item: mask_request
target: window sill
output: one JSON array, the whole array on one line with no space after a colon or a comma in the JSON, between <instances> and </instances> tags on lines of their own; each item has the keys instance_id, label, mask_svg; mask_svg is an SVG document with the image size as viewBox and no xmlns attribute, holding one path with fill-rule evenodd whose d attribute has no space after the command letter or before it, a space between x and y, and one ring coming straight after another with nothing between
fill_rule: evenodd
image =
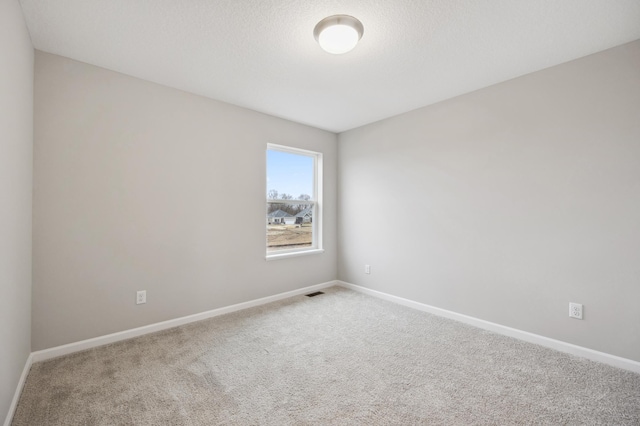
<instances>
[{"instance_id":1,"label":"window sill","mask_svg":"<svg viewBox=\"0 0 640 426\"><path fill-rule=\"evenodd\" d=\"M281 253L268 254L266 257L266 261L278 260L286 258L302 256L309 255L324 253L324 249L309 249L311 250L297 251L293 252Z\"/></svg>"}]
</instances>

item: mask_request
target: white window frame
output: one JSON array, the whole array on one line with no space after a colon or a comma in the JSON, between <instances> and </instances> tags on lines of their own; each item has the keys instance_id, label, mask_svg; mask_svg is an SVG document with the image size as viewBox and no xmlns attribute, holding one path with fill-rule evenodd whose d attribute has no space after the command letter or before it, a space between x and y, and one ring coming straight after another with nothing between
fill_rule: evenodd
<instances>
[{"instance_id":1,"label":"white window frame","mask_svg":"<svg viewBox=\"0 0 640 426\"><path fill-rule=\"evenodd\" d=\"M265 152L266 158L268 151L278 151L292 154L308 156L313 158L314 177L313 188L313 192L311 200L290 200L270 199L266 198L265 211L268 211L268 207L269 203L289 204L313 204L312 234L312 243L311 247L296 248L279 250L270 252L266 251L266 260L274 260L304 255L315 254L324 252L322 240L323 206L322 196L323 197L322 183L323 181L323 158L322 153L318 152L269 143ZM267 224L265 227L265 250L268 250L267 243ZM268 189L265 176L265 186L268 192Z\"/></svg>"}]
</instances>

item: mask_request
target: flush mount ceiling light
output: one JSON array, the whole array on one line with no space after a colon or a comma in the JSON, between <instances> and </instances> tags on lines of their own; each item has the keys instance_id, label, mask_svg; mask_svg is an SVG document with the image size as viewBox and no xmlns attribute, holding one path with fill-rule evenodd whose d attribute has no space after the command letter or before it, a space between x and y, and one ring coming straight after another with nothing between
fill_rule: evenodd
<instances>
[{"instance_id":1,"label":"flush mount ceiling light","mask_svg":"<svg viewBox=\"0 0 640 426\"><path fill-rule=\"evenodd\" d=\"M322 20L314 27L314 37L322 48L326 51L333 54L340 54L348 52L354 48L362 36L364 31L363 24L357 19L348 15L333 15Z\"/></svg>"}]
</instances>

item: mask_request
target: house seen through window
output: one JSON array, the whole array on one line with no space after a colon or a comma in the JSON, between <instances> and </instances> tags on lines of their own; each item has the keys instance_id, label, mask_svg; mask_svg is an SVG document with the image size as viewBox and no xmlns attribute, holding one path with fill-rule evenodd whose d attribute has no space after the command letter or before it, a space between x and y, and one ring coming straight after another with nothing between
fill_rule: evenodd
<instances>
[{"instance_id":1,"label":"house seen through window","mask_svg":"<svg viewBox=\"0 0 640 426\"><path fill-rule=\"evenodd\" d=\"M269 144L267 150L266 238L267 256L284 255L291 253L311 252L322 249L321 238L321 182L322 154L278 145Z\"/></svg>"}]
</instances>

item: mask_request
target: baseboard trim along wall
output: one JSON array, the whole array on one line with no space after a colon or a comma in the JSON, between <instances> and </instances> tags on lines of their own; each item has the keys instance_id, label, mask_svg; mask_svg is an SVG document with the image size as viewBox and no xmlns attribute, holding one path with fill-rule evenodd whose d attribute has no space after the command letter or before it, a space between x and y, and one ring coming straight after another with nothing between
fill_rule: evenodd
<instances>
[{"instance_id":1,"label":"baseboard trim along wall","mask_svg":"<svg viewBox=\"0 0 640 426\"><path fill-rule=\"evenodd\" d=\"M245 302L200 313L165 321L119 332L34 352L31 354L32 362L38 362L77 352L112 343L167 329L194 322L253 307L308 293L337 285L336 280L323 283L299 289Z\"/></svg>"},{"instance_id":2,"label":"baseboard trim along wall","mask_svg":"<svg viewBox=\"0 0 640 426\"><path fill-rule=\"evenodd\" d=\"M28 356L17 386L5 420L4 422L4 426L11 426L13 416L17 407L20 396L25 383L33 361L33 353Z\"/></svg>"},{"instance_id":3,"label":"baseboard trim along wall","mask_svg":"<svg viewBox=\"0 0 640 426\"><path fill-rule=\"evenodd\" d=\"M567 353L620 368L640 373L640 362L624 358L546 337L483 320L432 306L367 288L341 281L336 281L339 286L392 302L439 316L455 320L483 329Z\"/></svg>"},{"instance_id":4,"label":"baseboard trim along wall","mask_svg":"<svg viewBox=\"0 0 640 426\"><path fill-rule=\"evenodd\" d=\"M273 302L337 285L349 289L443 317L459 321L483 329L585 358L635 372L640 374L640 362L598 351L498 324L385 293L342 281L336 280L315 285L208 311L111 334L34 352L30 356L17 389L21 389L31 364L57 357L132 338L229 313ZM15 404L19 395L18 390L14 400Z\"/></svg>"}]
</instances>

